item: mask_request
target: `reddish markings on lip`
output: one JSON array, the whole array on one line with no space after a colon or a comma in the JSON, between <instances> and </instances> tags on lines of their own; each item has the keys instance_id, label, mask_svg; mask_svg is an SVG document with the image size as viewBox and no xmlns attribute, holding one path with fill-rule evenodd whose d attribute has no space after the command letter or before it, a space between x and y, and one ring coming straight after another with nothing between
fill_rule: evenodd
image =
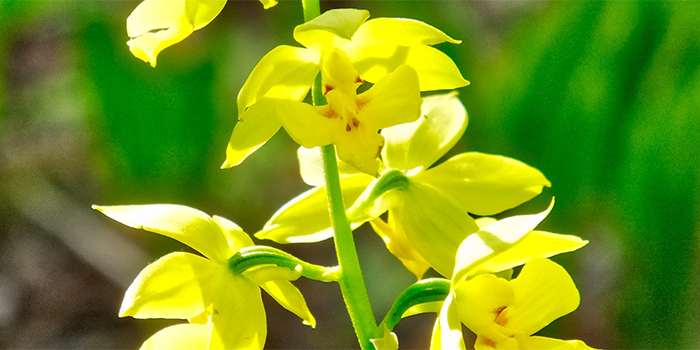
<instances>
[{"instance_id":1,"label":"reddish markings on lip","mask_svg":"<svg viewBox=\"0 0 700 350\"><path fill-rule=\"evenodd\" d=\"M328 84L325 84L323 88L323 95L325 95L330 91L334 89L334 87Z\"/></svg>"},{"instance_id":2,"label":"reddish markings on lip","mask_svg":"<svg viewBox=\"0 0 700 350\"><path fill-rule=\"evenodd\" d=\"M356 83L360 83L360 84L364 83L364 82L359 75L358 77L357 75L355 82Z\"/></svg>"},{"instance_id":3,"label":"reddish markings on lip","mask_svg":"<svg viewBox=\"0 0 700 350\"><path fill-rule=\"evenodd\" d=\"M485 337L481 337L481 341L484 345L495 349L496 347L496 342L490 339Z\"/></svg>"},{"instance_id":4,"label":"reddish markings on lip","mask_svg":"<svg viewBox=\"0 0 700 350\"><path fill-rule=\"evenodd\" d=\"M503 306L499 308L498 308L493 311L495 313L496 317L495 321L494 322L499 325L504 326L507 322L508 321L506 317L501 317L502 312L507 308L507 306Z\"/></svg>"}]
</instances>

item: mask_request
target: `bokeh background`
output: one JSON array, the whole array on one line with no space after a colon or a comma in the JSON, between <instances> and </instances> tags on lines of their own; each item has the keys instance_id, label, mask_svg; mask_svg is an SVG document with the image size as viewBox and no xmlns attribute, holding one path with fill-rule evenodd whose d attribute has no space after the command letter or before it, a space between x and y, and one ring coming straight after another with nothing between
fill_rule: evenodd
<instances>
[{"instance_id":1,"label":"bokeh background","mask_svg":"<svg viewBox=\"0 0 700 350\"><path fill-rule=\"evenodd\" d=\"M229 218L253 234L283 204L306 188L299 176L294 144L283 131L236 169L219 170L236 117L235 96L258 59L278 44L295 44L290 31L302 18L299 1L284 1L266 12L256 1L231 1L213 23L161 54L155 69L131 56L126 45L125 19L139 1L1 1L0 6L0 348L136 348L150 335L174 321L119 319L117 314L125 288L146 264L171 251L189 249L167 238L123 227L91 210L90 205L166 203L183 204ZM597 348L700 348L699 260L700 204L700 1L440 1L372 1L322 2L322 8L356 7L369 9L373 16L408 17L430 22L464 43L438 46L454 58L471 84L459 92L470 113L470 126L453 153L471 150L512 156L540 169L554 184L538 198L506 214L538 212L556 195L557 206L541 227L549 231L579 235L592 242L580 251L555 258L570 270L582 293L581 308L546 328L542 334L564 338L578 338ZM315 331L302 325L297 318L265 296L269 325L268 348L353 348L357 345L336 285L304 280L297 281L319 323ZM396 295L413 280L370 230L362 227L356 235L376 317L382 318ZM403 348L427 348L434 315L407 317L396 329ZM332 242L282 247L304 259L321 264L335 264Z\"/></svg>"}]
</instances>

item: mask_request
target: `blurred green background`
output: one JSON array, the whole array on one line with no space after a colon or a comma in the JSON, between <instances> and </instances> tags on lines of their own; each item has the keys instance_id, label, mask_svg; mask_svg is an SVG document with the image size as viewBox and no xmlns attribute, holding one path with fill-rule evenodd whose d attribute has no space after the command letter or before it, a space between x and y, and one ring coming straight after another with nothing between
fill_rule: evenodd
<instances>
[{"instance_id":1,"label":"blurred green background","mask_svg":"<svg viewBox=\"0 0 700 350\"><path fill-rule=\"evenodd\" d=\"M120 319L116 317L125 288L146 264L171 251L186 248L171 240L118 225L90 209L90 205L178 203L227 217L252 234L283 204L306 188L298 174L295 145L283 131L236 169L219 170L236 117L235 96L258 59L278 44L295 45L290 31L303 19L298 1L285 1L265 12L257 1L231 1L213 23L160 54L156 70L129 54L124 20L139 1L1 1L0 15L0 348L137 348L147 337L172 321ZM582 294L581 308L546 328L542 334L564 338L578 338L597 348L700 348L699 259L700 191L700 1L351 1L322 3L322 8L356 7L369 9L373 16L410 17L433 24L464 43L438 46L454 58L471 84L459 92L470 113L470 126L453 153L471 150L512 156L540 169L554 185L534 201L507 214L536 211L556 195L557 205L541 228L555 232L579 235L592 242L584 249L555 259L569 268ZM297 281L319 323L314 331L266 297L269 328L267 348L353 348L357 345L336 285L304 280ZM356 235L373 305L380 319L396 296L413 278L384 248L380 239L363 227ZM427 348L434 315L408 317L396 329L403 348ZM332 242L283 247L302 258L320 264L335 264Z\"/></svg>"}]
</instances>

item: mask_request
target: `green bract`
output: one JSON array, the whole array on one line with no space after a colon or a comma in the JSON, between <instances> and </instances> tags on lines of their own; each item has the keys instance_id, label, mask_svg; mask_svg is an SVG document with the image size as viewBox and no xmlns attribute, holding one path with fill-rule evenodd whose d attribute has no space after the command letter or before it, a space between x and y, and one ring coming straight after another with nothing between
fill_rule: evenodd
<instances>
[{"instance_id":1,"label":"green bract","mask_svg":"<svg viewBox=\"0 0 700 350\"><path fill-rule=\"evenodd\" d=\"M418 21L395 18L379 18L368 21L369 11L352 9L329 10L315 19L294 28L294 38L306 48L278 46L263 57L253 70L238 95L238 119L227 148L226 160L222 167L227 168L237 165L271 138L282 125L301 146L310 147L332 143L338 147L339 157L361 170L374 176L376 169L368 159L376 156L383 143L375 130L417 119L418 91L450 89L467 85L453 61L447 55L429 46L443 42L460 43L433 27ZM335 113L327 114L328 110L290 103L303 100L320 70L323 78L323 92ZM365 81L376 84L375 91L356 96L354 89L339 89L340 85L351 86ZM347 63L340 64L332 55L347 57ZM333 127L334 121L343 124L343 128ZM351 117L356 114L364 114L365 119ZM352 134L357 128L363 131L357 135ZM396 71L396 75L389 80L390 73ZM324 116L330 120L318 119L318 115ZM408 37L403 32L417 34ZM342 77L338 81L331 76Z\"/></svg>"},{"instance_id":2,"label":"green bract","mask_svg":"<svg viewBox=\"0 0 700 350\"><path fill-rule=\"evenodd\" d=\"M539 171L511 158L474 152L459 154L432 168L433 163L445 154L460 138L467 126L466 110L454 93L425 97L422 107L422 116L414 122L386 128L380 132L386 141L379 167L384 175L378 179L342 167L341 182L346 205L357 201L350 211L349 217L357 227L363 222L370 221L378 234L383 238L389 250L412 272L419 277L431 266L445 276L451 276L458 246L469 234L479 231L478 225L469 214L492 215L514 207L536 196L549 182ZM313 211L308 208L323 208L325 201L323 176L314 170L319 168L320 158L312 151L299 151L301 170L305 182L316 187L295 198L276 213L255 237L283 243L317 241L331 237L327 212L319 209ZM386 192L376 191L377 186L382 187L387 181L385 175L396 184L385 184ZM388 221L379 220L379 215L388 211Z\"/></svg>"},{"instance_id":3,"label":"green bract","mask_svg":"<svg viewBox=\"0 0 700 350\"><path fill-rule=\"evenodd\" d=\"M208 215L192 208L175 205L137 205L129 206L93 207L111 218L129 226L161 234L183 242L201 253L205 257L183 252L170 253L145 268L128 289L121 307L120 316L131 316L137 318L167 318L188 319L189 323L169 327L155 334L142 345L146 349L206 349L263 348L267 332L265 314L259 287L263 289L284 307L299 316L307 324L315 328L315 320L308 309L301 292L288 281L297 279L302 272L272 265L262 265L251 268L241 274L233 273L228 265L228 260L242 248L253 246L252 240L237 225L221 217Z\"/></svg>"}]
</instances>

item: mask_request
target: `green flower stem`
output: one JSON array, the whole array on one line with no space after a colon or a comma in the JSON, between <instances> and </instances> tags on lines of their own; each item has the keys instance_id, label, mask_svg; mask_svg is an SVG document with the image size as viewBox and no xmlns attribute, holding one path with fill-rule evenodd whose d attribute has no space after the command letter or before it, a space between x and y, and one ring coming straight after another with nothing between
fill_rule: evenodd
<instances>
[{"instance_id":1,"label":"green flower stem","mask_svg":"<svg viewBox=\"0 0 700 350\"><path fill-rule=\"evenodd\" d=\"M367 292L358 257L350 224L345 213L345 209L342 197L334 145L322 146L326 181L326 186L332 225L335 233L334 240L339 265L341 269L341 276L338 282L359 342L362 349L375 349L370 341L377 326Z\"/></svg>"},{"instance_id":2,"label":"green flower stem","mask_svg":"<svg viewBox=\"0 0 700 350\"><path fill-rule=\"evenodd\" d=\"M424 303L440 301L444 301L449 294L451 285L449 280L444 279L434 278L419 281L408 287L399 295L377 330L378 334L375 336L380 336L384 328L383 325L391 332L401 319L404 313L412 307Z\"/></svg>"}]
</instances>

